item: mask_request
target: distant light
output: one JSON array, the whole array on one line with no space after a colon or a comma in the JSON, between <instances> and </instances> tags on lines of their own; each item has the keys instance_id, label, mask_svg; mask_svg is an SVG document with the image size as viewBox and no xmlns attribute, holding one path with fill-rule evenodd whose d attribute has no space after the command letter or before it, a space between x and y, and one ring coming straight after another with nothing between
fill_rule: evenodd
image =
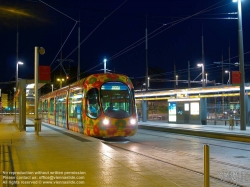
<instances>
[{"instance_id":1,"label":"distant light","mask_svg":"<svg viewBox=\"0 0 250 187\"><path fill-rule=\"evenodd\" d=\"M198 68L199 67L203 66L202 62L201 64L197 64Z\"/></svg>"},{"instance_id":2,"label":"distant light","mask_svg":"<svg viewBox=\"0 0 250 187\"><path fill-rule=\"evenodd\" d=\"M25 87L29 89L30 89L34 88L35 84L34 83L33 84L29 84Z\"/></svg>"},{"instance_id":3,"label":"distant light","mask_svg":"<svg viewBox=\"0 0 250 187\"><path fill-rule=\"evenodd\" d=\"M104 60L104 63L108 62L107 61L106 57Z\"/></svg>"},{"instance_id":4,"label":"distant light","mask_svg":"<svg viewBox=\"0 0 250 187\"><path fill-rule=\"evenodd\" d=\"M237 2L237 0L233 0L233 2Z\"/></svg>"},{"instance_id":5,"label":"distant light","mask_svg":"<svg viewBox=\"0 0 250 187\"><path fill-rule=\"evenodd\" d=\"M22 65L24 63L19 61L19 62L17 63Z\"/></svg>"}]
</instances>

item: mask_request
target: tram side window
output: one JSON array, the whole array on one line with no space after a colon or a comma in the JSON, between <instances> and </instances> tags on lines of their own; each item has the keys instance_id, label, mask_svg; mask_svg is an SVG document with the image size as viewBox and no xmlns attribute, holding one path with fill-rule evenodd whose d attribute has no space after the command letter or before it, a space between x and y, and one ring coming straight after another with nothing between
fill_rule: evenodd
<instances>
[{"instance_id":1,"label":"tram side window","mask_svg":"<svg viewBox=\"0 0 250 187\"><path fill-rule=\"evenodd\" d=\"M83 90L79 89L75 91L73 89L70 93L69 102L69 116L70 118L74 118L78 116L76 115L81 115L82 107L82 91Z\"/></svg>"},{"instance_id":2,"label":"tram side window","mask_svg":"<svg viewBox=\"0 0 250 187\"><path fill-rule=\"evenodd\" d=\"M51 98L50 101L50 115L54 115L54 98Z\"/></svg>"},{"instance_id":3,"label":"tram side window","mask_svg":"<svg viewBox=\"0 0 250 187\"><path fill-rule=\"evenodd\" d=\"M48 101L46 99L43 103L43 112L46 112L47 114L48 110Z\"/></svg>"},{"instance_id":4,"label":"tram side window","mask_svg":"<svg viewBox=\"0 0 250 187\"><path fill-rule=\"evenodd\" d=\"M97 118L100 114L100 108L98 100L98 89L94 88L92 89L90 89L87 93L86 100L87 98L86 106L87 110L86 111L87 116L91 118Z\"/></svg>"}]
</instances>

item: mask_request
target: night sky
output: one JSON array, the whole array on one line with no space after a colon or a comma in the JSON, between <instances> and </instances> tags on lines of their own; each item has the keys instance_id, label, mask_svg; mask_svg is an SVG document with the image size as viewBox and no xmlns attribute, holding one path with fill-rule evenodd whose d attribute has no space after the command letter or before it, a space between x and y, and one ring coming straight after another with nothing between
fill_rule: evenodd
<instances>
[{"instance_id":1,"label":"night sky","mask_svg":"<svg viewBox=\"0 0 250 187\"><path fill-rule=\"evenodd\" d=\"M148 32L148 64L150 77L172 80L174 79L174 64L176 64L176 72L181 80L188 80L187 69L189 60L191 71L191 80L195 79L202 71L196 66L202 59L202 45L201 38L203 29L205 61L205 71L208 75L208 79L221 83L222 79L222 68L213 63L224 60L226 70L229 57L229 42L230 48L231 63L238 62L238 20L229 18L237 18L237 14L227 14L237 12L237 4L229 0L220 1L216 0L199 1L195 0L177 0L173 1L159 0L83 0L47 0L42 1L28 0L0 0L0 82L15 81L17 50L17 29L19 34L18 55L18 60L25 64L19 67L19 78L32 78L34 71L34 46L44 47L46 52L40 59L40 65L46 65L51 66L52 74L61 71L62 76L66 76L59 66L58 60L62 54L62 59L72 59L71 63L63 61L63 65L70 74L70 79L75 79L76 75L72 72L78 61L78 28L80 19L81 61L81 73L99 73L103 67L103 58L108 58L107 66L109 70L124 74L139 80L145 76L145 64L146 60L145 43L145 31L146 25ZM242 6L245 64L250 64L250 0L242 0ZM250 82L250 69L246 65L246 81ZM228 75L224 73L224 85L227 81ZM230 70L238 70L238 67L232 66ZM182 87L188 87L183 82ZM164 76L158 77L159 72ZM62 45L62 53L59 51ZM71 73L68 67L70 63ZM201 79L200 75L197 80Z\"/></svg>"}]
</instances>

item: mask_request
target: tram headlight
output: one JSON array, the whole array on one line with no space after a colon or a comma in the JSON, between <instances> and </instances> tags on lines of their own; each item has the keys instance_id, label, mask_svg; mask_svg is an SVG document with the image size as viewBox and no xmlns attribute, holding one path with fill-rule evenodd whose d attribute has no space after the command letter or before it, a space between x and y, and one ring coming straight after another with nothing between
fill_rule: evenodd
<instances>
[{"instance_id":1,"label":"tram headlight","mask_svg":"<svg viewBox=\"0 0 250 187\"><path fill-rule=\"evenodd\" d=\"M135 125L136 123L136 119L135 118L131 118L130 120L130 124Z\"/></svg>"},{"instance_id":2,"label":"tram headlight","mask_svg":"<svg viewBox=\"0 0 250 187\"><path fill-rule=\"evenodd\" d=\"M103 121L103 123L104 125L108 125L109 123L109 119L105 118Z\"/></svg>"}]
</instances>

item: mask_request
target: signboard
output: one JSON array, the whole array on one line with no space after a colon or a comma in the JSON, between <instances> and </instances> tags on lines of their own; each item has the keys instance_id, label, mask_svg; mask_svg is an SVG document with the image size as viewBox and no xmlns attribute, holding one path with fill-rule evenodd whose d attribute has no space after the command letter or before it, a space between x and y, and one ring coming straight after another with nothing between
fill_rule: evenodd
<instances>
[{"instance_id":1,"label":"signboard","mask_svg":"<svg viewBox=\"0 0 250 187\"><path fill-rule=\"evenodd\" d=\"M176 103L169 103L169 108L168 106L169 112L169 121L172 122L176 122Z\"/></svg>"},{"instance_id":2,"label":"signboard","mask_svg":"<svg viewBox=\"0 0 250 187\"><path fill-rule=\"evenodd\" d=\"M50 66L39 66L39 75L38 80L39 78L39 83L45 83L50 82L51 79L50 74Z\"/></svg>"},{"instance_id":3,"label":"signboard","mask_svg":"<svg viewBox=\"0 0 250 187\"><path fill-rule=\"evenodd\" d=\"M199 103L197 102L191 102L190 105L191 103L190 110L190 114L193 115L199 115Z\"/></svg>"},{"instance_id":4,"label":"signboard","mask_svg":"<svg viewBox=\"0 0 250 187\"><path fill-rule=\"evenodd\" d=\"M184 109L185 111L189 111L189 103L185 103L184 105Z\"/></svg>"},{"instance_id":5,"label":"signboard","mask_svg":"<svg viewBox=\"0 0 250 187\"><path fill-rule=\"evenodd\" d=\"M241 73L238 71L232 71L232 85L240 85L241 83Z\"/></svg>"}]
</instances>

